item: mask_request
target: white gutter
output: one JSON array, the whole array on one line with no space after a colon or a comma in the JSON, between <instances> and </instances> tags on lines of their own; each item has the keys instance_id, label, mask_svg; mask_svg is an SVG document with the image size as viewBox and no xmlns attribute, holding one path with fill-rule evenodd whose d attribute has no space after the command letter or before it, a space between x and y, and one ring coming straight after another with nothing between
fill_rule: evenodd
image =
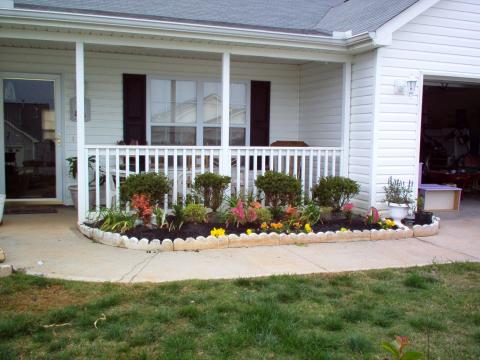
<instances>
[{"instance_id":1,"label":"white gutter","mask_svg":"<svg viewBox=\"0 0 480 360\"><path fill-rule=\"evenodd\" d=\"M28 9L10 9L0 9L0 23L7 23L16 24L24 22L29 25L38 26L49 26L91 31L94 30L103 31L126 32L145 35L159 36L176 36L218 41L232 41L232 37L238 42L245 42L257 45L269 45L319 49L345 53L347 44L353 42L358 36L347 39L336 39L331 36L311 34L302 34L236 27L186 23L171 21L140 19L134 19L116 16L71 13ZM361 42L372 38L364 38L362 33Z\"/></svg>"}]
</instances>

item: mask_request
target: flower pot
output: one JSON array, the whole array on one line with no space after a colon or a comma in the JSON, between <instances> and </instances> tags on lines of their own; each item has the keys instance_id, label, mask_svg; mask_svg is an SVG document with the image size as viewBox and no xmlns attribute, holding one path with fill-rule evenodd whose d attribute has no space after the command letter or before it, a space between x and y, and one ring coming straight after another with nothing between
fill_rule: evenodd
<instances>
[{"instance_id":1,"label":"flower pot","mask_svg":"<svg viewBox=\"0 0 480 360\"><path fill-rule=\"evenodd\" d=\"M415 217L414 224L417 225L428 225L432 223L433 212L430 212L419 211L415 213Z\"/></svg>"},{"instance_id":2,"label":"flower pot","mask_svg":"<svg viewBox=\"0 0 480 360\"><path fill-rule=\"evenodd\" d=\"M405 218L408 214L408 212L409 206L405 204L389 203L388 205L390 209L390 216L395 222L399 227L403 226L401 220Z\"/></svg>"},{"instance_id":3,"label":"flower pot","mask_svg":"<svg viewBox=\"0 0 480 360\"><path fill-rule=\"evenodd\" d=\"M78 209L78 186L76 185L72 185L68 187L68 188L71 194L71 196L75 209ZM96 193L95 186L89 186L89 203L90 207L91 207L95 205L96 197Z\"/></svg>"},{"instance_id":4,"label":"flower pot","mask_svg":"<svg viewBox=\"0 0 480 360\"><path fill-rule=\"evenodd\" d=\"M4 207L6 196L5 194L0 194L0 225L3 221L3 217Z\"/></svg>"}]
</instances>

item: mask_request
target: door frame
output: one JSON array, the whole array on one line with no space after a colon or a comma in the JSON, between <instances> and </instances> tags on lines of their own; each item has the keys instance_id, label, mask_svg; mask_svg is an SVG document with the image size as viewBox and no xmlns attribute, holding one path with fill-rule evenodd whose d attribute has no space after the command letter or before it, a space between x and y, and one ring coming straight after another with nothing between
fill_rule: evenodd
<instances>
[{"instance_id":1,"label":"door frame","mask_svg":"<svg viewBox=\"0 0 480 360\"><path fill-rule=\"evenodd\" d=\"M56 197L52 198L12 199L6 199L7 202L37 203L62 204L64 199L63 182L63 170L64 166L63 162L64 146L65 139L63 137L64 132L62 118L63 111L62 92L62 76L58 74L26 73L22 72L0 72L0 135L0 193L6 193L5 174L5 162L4 123L4 107L3 80L8 79L37 80L54 81L54 102L55 106L56 136L60 141L55 140L56 147L55 156L56 192Z\"/></svg>"},{"instance_id":2,"label":"door frame","mask_svg":"<svg viewBox=\"0 0 480 360\"><path fill-rule=\"evenodd\" d=\"M417 87L418 100L417 115L417 129L415 161L414 176L414 188L415 194L418 194L419 185L419 168L421 145L422 117L424 85L425 81L432 80L438 80L453 81L463 83L471 83L480 84L480 75L476 74L469 74L444 71L436 71L420 70L417 74L418 78Z\"/></svg>"}]
</instances>

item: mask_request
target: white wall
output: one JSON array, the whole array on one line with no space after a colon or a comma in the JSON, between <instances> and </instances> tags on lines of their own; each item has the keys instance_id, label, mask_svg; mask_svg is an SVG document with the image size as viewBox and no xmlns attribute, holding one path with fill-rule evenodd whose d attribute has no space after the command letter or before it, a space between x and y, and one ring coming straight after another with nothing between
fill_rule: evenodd
<instances>
[{"instance_id":1,"label":"white wall","mask_svg":"<svg viewBox=\"0 0 480 360\"><path fill-rule=\"evenodd\" d=\"M309 63L300 66L299 121L299 139L304 141L310 146L316 146L337 147L341 146L342 134L342 118L343 88L342 78L343 76L343 68L342 64L329 64Z\"/></svg>"},{"instance_id":2,"label":"white wall","mask_svg":"<svg viewBox=\"0 0 480 360\"><path fill-rule=\"evenodd\" d=\"M375 67L377 56L377 52L373 51L367 53L355 56L352 62L351 103L349 167L349 177L360 184L360 193L355 201L358 208L363 209L368 209L370 205L370 193L372 165L371 157L373 150L373 130L374 108L374 91L376 78L375 75Z\"/></svg>"},{"instance_id":3,"label":"white wall","mask_svg":"<svg viewBox=\"0 0 480 360\"><path fill-rule=\"evenodd\" d=\"M165 57L87 52L85 61L86 83L86 97L91 99L91 121L86 124L86 144L112 144L123 138L122 73L131 73L176 76L221 78L221 61ZM281 140L298 140L299 76L298 66L291 64L278 64L233 62L231 66L232 80L262 80L271 82L271 122L270 141ZM10 72L62 74L62 115L64 130L63 138L64 158L76 155L76 123L70 121L69 99L75 95L75 81L74 52L65 50L0 47L0 72ZM67 186L73 182L68 176L66 167L64 169L64 197L66 203L71 204Z\"/></svg>"},{"instance_id":4,"label":"white wall","mask_svg":"<svg viewBox=\"0 0 480 360\"><path fill-rule=\"evenodd\" d=\"M374 153L376 164L376 175L375 200L380 203L383 199L383 187L389 176L415 181L417 180L420 128L421 96L394 95L394 80L407 80L411 75L419 76L420 72L426 75L433 75L480 79L480 2L473 0L454 1L450 0L443 0L393 34L393 44L382 49L380 63L381 82L378 91L379 97L378 118L377 149Z\"/></svg>"}]
</instances>

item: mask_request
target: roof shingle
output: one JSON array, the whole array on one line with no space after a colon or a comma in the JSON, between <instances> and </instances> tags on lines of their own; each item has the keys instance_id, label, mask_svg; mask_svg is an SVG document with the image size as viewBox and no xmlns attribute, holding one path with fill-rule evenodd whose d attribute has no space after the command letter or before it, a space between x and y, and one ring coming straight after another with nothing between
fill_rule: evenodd
<instances>
[{"instance_id":1,"label":"roof shingle","mask_svg":"<svg viewBox=\"0 0 480 360\"><path fill-rule=\"evenodd\" d=\"M334 31L345 31L352 30L353 34L374 30L419 0L240 0L123 0L15 0L15 8L37 9L66 12L108 15L143 19L180 21L184 22L222 25L301 33L322 34L330 34Z\"/></svg>"}]
</instances>

